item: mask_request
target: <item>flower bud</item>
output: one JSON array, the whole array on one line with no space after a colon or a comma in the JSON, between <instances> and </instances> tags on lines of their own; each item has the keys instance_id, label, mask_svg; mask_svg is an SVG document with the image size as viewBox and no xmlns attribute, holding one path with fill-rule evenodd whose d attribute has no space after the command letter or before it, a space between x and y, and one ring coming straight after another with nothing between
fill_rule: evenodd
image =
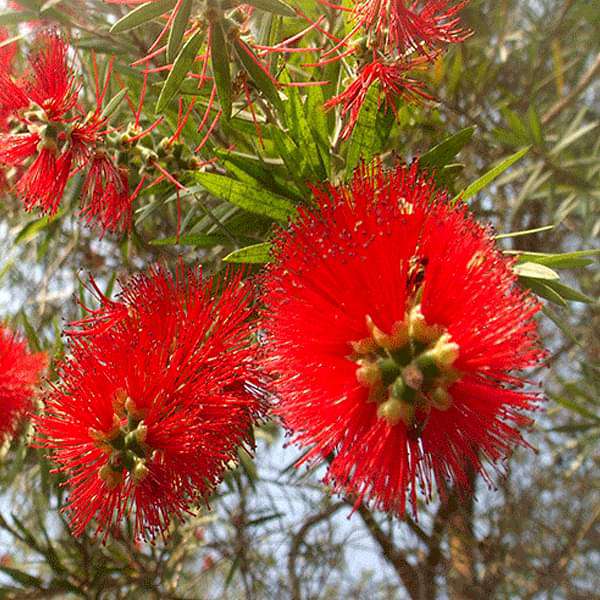
<instances>
[{"instance_id":1,"label":"flower bud","mask_svg":"<svg viewBox=\"0 0 600 600\"><path fill-rule=\"evenodd\" d=\"M451 341L451 335L445 332L437 341L434 347L430 352L436 363L440 369L445 370L451 367L458 358L459 354L459 345Z\"/></svg>"},{"instance_id":2,"label":"flower bud","mask_svg":"<svg viewBox=\"0 0 600 600\"><path fill-rule=\"evenodd\" d=\"M428 325L424 316L421 310L421 305L419 304L411 309L408 319L409 323L409 334L412 339L421 343L428 344L436 340L441 335L441 328L438 326L432 326Z\"/></svg>"},{"instance_id":3,"label":"flower bud","mask_svg":"<svg viewBox=\"0 0 600 600\"><path fill-rule=\"evenodd\" d=\"M446 389L442 387L436 387L430 394L430 400L433 407L441 411L445 411L449 409L453 401L452 397Z\"/></svg>"},{"instance_id":4,"label":"flower bud","mask_svg":"<svg viewBox=\"0 0 600 600\"><path fill-rule=\"evenodd\" d=\"M381 381L381 373L376 363L368 361L362 360L358 361L359 367L356 371L356 377L359 383L365 387L371 387L377 384Z\"/></svg>"},{"instance_id":5,"label":"flower bud","mask_svg":"<svg viewBox=\"0 0 600 600\"><path fill-rule=\"evenodd\" d=\"M108 462L99 469L98 474L99 478L106 483L109 489L113 490L121 484L123 478L121 470L115 470Z\"/></svg>"},{"instance_id":6,"label":"flower bud","mask_svg":"<svg viewBox=\"0 0 600 600\"><path fill-rule=\"evenodd\" d=\"M417 364L413 362L407 366L402 370L402 378L407 386L415 390L420 390L423 384L424 378L423 373Z\"/></svg>"},{"instance_id":7,"label":"flower bud","mask_svg":"<svg viewBox=\"0 0 600 600\"><path fill-rule=\"evenodd\" d=\"M378 417L384 419L391 426L397 425L400 421L404 422L407 426L411 425L414 420L415 413L415 409L414 405L391 398L379 405L377 412Z\"/></svg>"}]
</instances>

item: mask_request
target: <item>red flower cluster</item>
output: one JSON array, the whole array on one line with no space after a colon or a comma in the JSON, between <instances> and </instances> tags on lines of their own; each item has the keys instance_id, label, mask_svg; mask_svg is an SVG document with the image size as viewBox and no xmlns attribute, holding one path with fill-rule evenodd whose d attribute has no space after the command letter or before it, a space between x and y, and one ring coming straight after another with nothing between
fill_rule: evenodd
<instances>
[{"instance_id":1,"label":"red flower cluster","mask_svg":"<svg viewBox=\"0 0 600 600\"><path fill-rule=\"evenodd\" d=\"M525 444L517 428L530 422L521 412L535 407L537 396L522 389L526 382L517 373L538 364L543 358L533 318L540 307L530 294L519 289L511 264L495 246L490 230L477 224L464 205L454 206L415 165L386 172L379 166L358 169L350 185L315 191L318 210L304 209L287 231L279 231L274 244L274 262L265 271L263 325L266 332L266 365L274 380L277 409L299 444L312 448L304 460L332 458L326 479L336 489L361 499L370 498L378 507L403 513L408 496L415 509L418 486L429 499L435 486L443 493L447 485L469 486L467 473L472 468L487 476L484 459L494 464L507 455L515 444Z\"/></svg>"},{"instance_id":2,"label":"red flower cluster","mask_svg":"<svg viewBox=\"0 0 600 600\"><path fill-rule=\"evenodd\" d=\"M0 326L0 442L13 432L17 423L31 408L31 401L34 389L41 373L46 368L46 355L42 353L32 353L28 350L26 341L4 326Z\"/></svg>"},{"instance_id":3,"label":"red flower cluster","mask_svg":"<svg viewBox=\"0 0 600 600\"><path fill-rule=\"evenodd\" d=\"M462 42L470 35L469 31L462 28L458 14L466 5L469 0L392 0L360 0L354 6L354 15L359 25L375 38L380 49L384 51L404 53L414 51L428 55L434 50L445 44Z\"/></svg>"},{"instance_id":4,"label":"red flower cluster","mask_svg":"<svg viewBox=\"0 0 600 600\"><path fill-rule=\"evenodd\" d=\"M357 76L342 93L332 98L325 103L325 108L328 109L340 104L342 118L348 117L346 124L341 133L342 138L347 138L352 131L358 119L361 108L372 85L379 84L380 92L380 103L382 96L384 105L395 112L398 99L404 99L409 102L419 98L432 99L424 90L422 81L411 76L415 71L424 68L424 56L409 63L398 61L389 63L376 61L365 64L359 71Z\"/></svg>"},{"instance_id":5,"label":"red flower cluster","mask_svg":"<svg viewBox=\"0 0 600 600\"><path fill-rule=\"evenodd\" d=\"M327 61L346 56L355 54L358 64L358 72L345 91L329 100L327 108L342 104L342 116L350 115L341 134L344 139L349 136L355 125L362 105L371 86L378 84L380 93L387 108L396 111L398 99L410 101L431 97L423 91L423 82L410 76L411 72L420 71L430 62L436 59L446 44L462 42L470 35L470 31L462 29L458 15L469 0L456 1L450 0L360 0L351 11L356 22L349 34L324 56ZM348 10L322 0L324 4L342 10ZM348 47L343 53L339 50ZM327 58L331 54L335 58Z\"/></svg>"},{"instance_id":6,"label":"red flower cluster","mask_svg":"<svg viewBox=\"0 0 600 600\"><path fill-rule=\"evenodd\" d=\"M38 205L46 214L56 214L68 180L77 172L87 168L82 195L82 212L88 222L98 221L103 230L126 231L130 228L132 196L129 191L127 171L117 165L115 158L107 153L104 144L108 131L100 109L107 87L97 93L97 108L86 115L78 103L79 86L68 54L68 45L57 33L43 32L37 35L30 61L30 70L23 76L17 79L11 74L10 63L0 62L0 112L12 121L10 130L0 134L0 164L16 170L17 181L15 189L28 210Z\"/></svg>"},{"instance_id":7,"label":"red flower cluster","mask_svg":"<svg viewBox=\"0 0 600 600\"><path fill-rule=\"evenodd\" d=\"M93 518L105 536L123 518L135 512L135 534L148 539L166 531L173 516L180 517L203 498L207 498L222 477L229 461L235 461L238 445L252 446L252 421L261 412L262 404L249 390L255 380L253 350L249 340L250 295L239 274L220 282L213 278L202 283L201 272L190 271L181 266L174 277L158 266L145 275L137 275L125 286L119 300L114 302L101 295L101 308L91 311L90 317L75 324L81 330L71 333L70 355L59 367L60 381L46 397L44 413L38 419L38 442L52 451L52 457L66 477L71 490L68 510L74 532L79 535Z\"/></svg>"}]
</instances>

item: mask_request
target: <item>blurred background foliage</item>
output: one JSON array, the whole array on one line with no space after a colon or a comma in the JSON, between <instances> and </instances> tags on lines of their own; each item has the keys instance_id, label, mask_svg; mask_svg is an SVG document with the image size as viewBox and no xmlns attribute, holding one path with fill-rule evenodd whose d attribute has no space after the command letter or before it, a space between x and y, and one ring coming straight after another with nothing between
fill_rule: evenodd
<instances>
[{"instance_id":1,"label":"blurred background foliage","mask_svg":"<svg viewBox=\"0 0 600 600\"><path fill-rule=\"evenodd\" d=\"M294 56L273 66L280 81L327 79L327 87L287 87L274 108L263 102L268 83L254 82L258 127L248 110L234 104L232 119L222 119L197 155L207 165L182 173L180 197L168 182L146 189L137 202L132 236L101 238L77 219L78 180L73 180L56 218L23 212L18 200L6 193L0 206L0 305L3 318L26 333L32 346L47 349L56 360L63 351L61 328L80 313L75 298L91 303L83 286L90 272L110 295L119 279L160 259L170 263L178 254L211 272L223 268L224 261L262 263L268 256L268 238L273 222L285 222L294 205L311 201L305 181L342 180L361 159L380 155L384 163L418 156L454 194L461 192L482 221L492 222L506 251L518 255L521 281L544 299L543 334L550 351L548 368L533 375L544 382L547 402L528 438L537 451L518 450L491 492L483 482L476 482L476 496L422 507L418 518L399 521L361 507L354 515L343 499L327 497L317 471L296 471L292 466L299 452L288 447L277 423L258 427L256 459L243 455L207 508L174 529L169 540L139 545L125 526L119 537L103 546L90 537L72 538L60 513L65 494L39 450L27 448L28 430L0 451L0 598L414 598L592 598L599 588L600 506L597 453L600 446L598 304L597 238L600 231L600 85L600 4L595 0L472 0L462 15L475 35L446 53L426 76L437 102L424 106L402 106L396 118L377 109L376 97L368 96L351 139L341 143L335 111L323 112L320 106L343 83L345 64L336 61L317 74L301 65L307 59ZM31 37L32 19L59 25L68 34L87 82L92 82L90 48L96 52L100 66L115 54L115 74L108 99L127 88L130 99L139 99L142 77L130 64L145 54L161 27L154 21L121 33L108 30L131 9L97 0L26 0L0 14L0 20L24 46ZM183 78L176 96L198 99L180 140L188 150L204 141L195 128L207 108L209 90L198 91ZM253 36L268 45L307 26L266 12L256 15ZM149 79L142 125L150 125L167 73L160 70ZM173 133L178 119L175 99L160 107L165 119L153 133L153 143ZM331 10L311 0L289 1L311 15L324 12L335 28L344 26ZM126 102L119 102L112 121L126 128L132 114ZM301 43L319 45L322 41L314 30ZM181 202L182 220L178 236L177 202ZM93 105L93 85L83 87Z\"/></svg>"}]
</instances>

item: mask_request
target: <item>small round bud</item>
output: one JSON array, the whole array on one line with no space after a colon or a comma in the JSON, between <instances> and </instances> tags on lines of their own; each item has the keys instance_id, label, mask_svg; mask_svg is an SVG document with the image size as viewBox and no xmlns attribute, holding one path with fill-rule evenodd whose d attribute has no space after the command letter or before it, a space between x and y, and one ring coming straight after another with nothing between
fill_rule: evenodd
<instances>
[{"instance_id":1,"label":"small round bud","mask_svg":"<svg viewBox=\"0 0 600 600\"><path fill-rule=\"evenodd\" d=\"M149 470L146 466L144 460L138 460L135 465L132 471L132 477L135 483L139 483L148 476Z\"/></svg>"},{"instance_id":2,"label":"small round bud","mask_svg":"<svg viewBox=\"0 0 600 600\"><path fill-rule=\"evenodd\" d=\"M356 377L358 382L365 387L371 387L381 382L381 373L376 363L365 361L358 361L359 367L356 371Z\"/></svg>"},{"instance_id":3,"label":"small round bud","mask_svg":"<svg viewBox=\"0 0 600 600\"><path fill-rule=\"evenodd\" d=\"M122 480L122 472L119 470L115 470L108 462L99 469L98 475L100 479L106 483L109 489L113 490L121 484Z\"/></svg>"},{"instance_id":4,"label":"small round bud","mask_svg":"<svg viewBox=\"0 0 600 600\"><path fill-rule=\"evenodd\" d=\"M440 369L445 370L452 366L454 362L458 359L459 353L459 345L453 342L452 343L450 334L444 333L437 341L434 347L431 351L431 354Z\"/></svg>"},{"instance_id":5,"label":"small round bud","mask_svg":"<svg viewBox=\"0 0 600 600\"><path fill-rule=\"evenodd\" d=\"M400 421L404 422L407 426L411 425L414 421L415 409L414 405L391 398L379 405L377 413L378 417L386 420L388 424L392 426L397 425Z\"/></svg>"},{"instance_id":6,"label":"small round bud","mask_svg":"<svg viewBox=\"0 0 600 600\"><path fill-rule=\"evenodd\" d=\"M433 407L441 411L445 411L449 409L453 401L452 397L445 388L441 387L437 387L431 392L430 397L431 403Z\"/></svg>"},{"instance_id":7,"label":"small round bud","mask_svg":"<svg viewBox=\"0 0 600 600\"><path fill-rule=\"evenodd\" d=\"M421 306L420 304L413 307L410 311L408 321L409 334L412 339L421 343L428 344L436 340L441 334L441 328L438 326L432 326L428 325L421 310Z\"/></svg>"},{"instance_id":8,"label":"small round bud","mask_svg":"<svg viewBox=\"0 0 600 600\"><path fill-rule=\"evenodd\" d=\"M423 384L424 378L423 373L417 364L413 362L407 366L402 370L402 378L407 386L415 390L420 390Z\"/></svg>"}]
</instances>

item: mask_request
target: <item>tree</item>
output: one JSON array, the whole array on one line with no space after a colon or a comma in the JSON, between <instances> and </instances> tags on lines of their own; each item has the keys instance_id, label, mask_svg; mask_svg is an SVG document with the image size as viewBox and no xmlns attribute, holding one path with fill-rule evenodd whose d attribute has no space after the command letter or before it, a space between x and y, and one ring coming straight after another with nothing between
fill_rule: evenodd
<instances>
[{"instance_id":1,"label":"tree","mask_svg":"<svg viewBox=\"0 0 600 600\"><path fill-rule=\"evenodd\" d=\"M31 352L46 352L50 362L48 380L56 382L58 362L72 351L65 323L85 319L101 305L87 276L91 273L100 293L114 299L120 283L155 263L201 265L205 273L223 273L227 263L244 263L248 282L263 272L275 226L312 201L309 183L346 181L360 162L377 158L387 167L416 156L440 186L461 197L480 222L493 224L502 251L515 258L519 283L544 302L538 326L550 356L529 378L543 381L546 403L527 439L538 451L521 448L509 459L506 476L493 476L490 487L476 472L469 473L474 494L451 488L445 501L419 502L418 519L410 512L402 519L346 494L331 495L321 481L327 465L294 469L301 452L288 444L278 418L265 418L254 427L255 456L242 447L209 500L151 544L136 538L131 518L102 542L91 527L74 537L62 509L68 504L68 476L57 473L26 419L3 443L0 468L0 593L2 597L295 598L381 597L386 598L589 598L599 582L595 564L600 506L595 492L598 430L597 250L590 250L600 229L596 211L600 156L596 140L600 43L594 26L600 19L600 6L583 0L521 2L473 0L460 12L460 29L451 27L422 54L418 37L401 38L412 58L398 57L391 23L361 22L379 32L376 60L370 61L359 34L343 47L335 43L351 32L351 15L327 2L256 0L247 5L156 0L146 4L26 0L0 14L6 33L1 51L3 127L0 155L5 179L2 209L2 316L10 328L25 332ZM32 77L44 39L68 41L67 58L76 82L53 80L63 104L36 105L21 76ZM43 148L59 159L41 166L42 181L24 177ZM36 144L14 151L13 135L34 135ZM36 400L40 413L49 383L45 382ZM23 106L14 84L29 92ZM76 89L73 104L63 102Z\"/></svg>"}]
</instances>

